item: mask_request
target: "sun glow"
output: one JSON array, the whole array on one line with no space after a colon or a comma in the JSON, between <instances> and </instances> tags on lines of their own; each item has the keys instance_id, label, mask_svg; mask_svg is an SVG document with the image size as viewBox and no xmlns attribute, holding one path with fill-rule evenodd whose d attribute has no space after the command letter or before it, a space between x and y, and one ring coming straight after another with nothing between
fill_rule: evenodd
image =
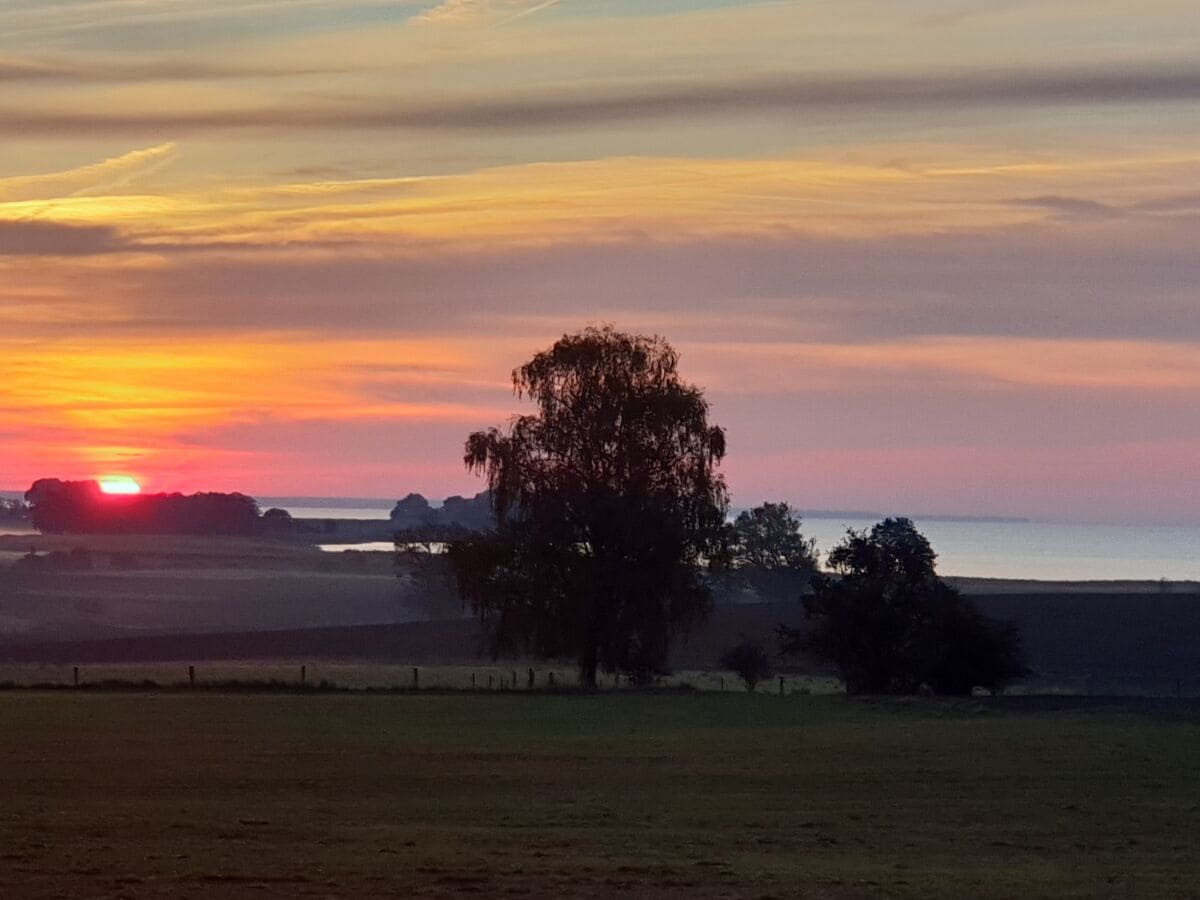
<instances>
[{"instance_id":1,"label":"sun glow","mask_svg":"<svg viewBox=\"0 0 1200 900\"><path fill-rule=\"evenodd\" d=\"M101 491L106 494L117 495L132 495L140 493L141 487L137 481L129 477L122 476L99 478L99 486Z\"/></svg>"}]
</instances>

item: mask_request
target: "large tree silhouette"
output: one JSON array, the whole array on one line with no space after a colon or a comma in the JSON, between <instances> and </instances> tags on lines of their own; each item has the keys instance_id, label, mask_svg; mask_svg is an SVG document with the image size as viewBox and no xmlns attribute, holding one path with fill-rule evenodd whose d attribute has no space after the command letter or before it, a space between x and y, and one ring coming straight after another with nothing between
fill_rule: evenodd
<instances>
[{"instance_id":1,"label":"large tree silhouette","mask_svg":"<svg viewBox=\"0 0 1200 900\"><path fill-rule=\"evenodd\" d=\"M486 475L497 520L497 532L450 543L449 554L461 592L487 627L495 651L517 650L545 657L574 657L579 663L582 684L594 687L598 670L627 672L642 678L664 667L672 640L706 613L710 597L701 575L702 565L719 547L728 500L725 483L715 469L725 452L724 432L708 422L708 405L699 389L680 380L676 352L662 338L626 334L605 326L568 335L512 373L515 393L537 403L539 414L516 417L507 432L496 429L469 435L464 460L469 469Z\"/></svg>"}]
</instances>

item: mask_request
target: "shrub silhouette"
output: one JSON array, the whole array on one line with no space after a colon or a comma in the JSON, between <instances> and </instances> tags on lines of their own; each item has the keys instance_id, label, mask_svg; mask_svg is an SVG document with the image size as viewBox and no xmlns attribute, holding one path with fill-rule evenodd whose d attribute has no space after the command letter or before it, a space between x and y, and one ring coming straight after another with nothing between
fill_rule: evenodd
<instances>
[{"instance_id":1,"label":"shrub silhouette","mask_svg":"<svg viewBox=\"0 0 1200 900\"><path fill-rule=\"evenodd\" d=\"M845 540L830 553L829 564L834 573L814 577L814 593L803 601L810 628L807 633L781 626L784 652L804 652L835 664L849 693L908 694L926 691L964 696L977 686L994 691L1027 673L1022 658L1019 635L1013 626L988 619L957 591L940 580L935 572L936 553L907 518L886 519L864 532L848 531Z\"/></svg>"},{"instance_id":2,"label":"shrub silhouette","mask_svg":"<svg viewBox=\"0 0 1200 900\"><path fill-rule=\"evenodd\" d=\"M732 671L742 679L748 691L753 693L758 683L770 677L773 673L772 661L765 649L758 643L745 640L724 653L718 661L722 668Z\"/></svg>"}]
</instances>

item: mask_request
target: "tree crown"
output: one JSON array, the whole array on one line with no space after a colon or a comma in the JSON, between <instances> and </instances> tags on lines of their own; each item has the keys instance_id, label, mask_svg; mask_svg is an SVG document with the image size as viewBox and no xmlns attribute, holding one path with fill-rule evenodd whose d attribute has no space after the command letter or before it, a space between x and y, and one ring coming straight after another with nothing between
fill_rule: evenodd
<instances>
[{"instance_id":1,"label":"tree crown","mask_svg":"<svg viewBox=\"0 0 1200 900\"><path fill-rule=\"evenodd\" d=\"M830 552L828 559L829 567L843 576L891 578L914 582L924 581L935 577L936 554L928 541L916 528L909 518L885 518L868 531L859 532L849 529L846 538Z\"/></svg>"},{"instance_id":2,"label":"tree crown","mask_svg":"<svg viewBox=\"0 0 1200 900\"><path fill-rule=\"evenodd\" d=\"M498 517L535 516L542 512L554 514L567 529L588 522L603 503L641 498L649 509L668 497L680 503L679 511L694 525L711 525L714 513L723 518L727 497L723 479L713 471L726 452L724 430L707 424L709 407L700 390L679 379L677 354L661 337L624 334L607 325L566 336L513 372L514 393L537 402L539 414L514 417L508 435L495 428L469 436L464 461L469 469L486 475Z\"/></svg>"}]
</instances>

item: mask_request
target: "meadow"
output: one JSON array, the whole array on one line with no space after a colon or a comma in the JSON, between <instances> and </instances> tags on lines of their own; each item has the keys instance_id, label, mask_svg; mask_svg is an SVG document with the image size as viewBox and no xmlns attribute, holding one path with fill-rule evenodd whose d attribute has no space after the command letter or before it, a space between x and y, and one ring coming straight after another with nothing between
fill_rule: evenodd
<instances>
[{"instance_id":1,"label":"meadow","mask_svg":"<svg viewBox=\"0 0 1200 900\"><path fill-rule=\"evenodd\" d=\"M1200 710L1185 701L1114 705L1083 700L868 701L836 697L690 693L344 695L44 692L0 693L0 782L0 897L641 897L652 898L1069 897L1172 898L1200 896L1200 859L1193 842L1200 825Z\"/></svg>"}]
</instances>

